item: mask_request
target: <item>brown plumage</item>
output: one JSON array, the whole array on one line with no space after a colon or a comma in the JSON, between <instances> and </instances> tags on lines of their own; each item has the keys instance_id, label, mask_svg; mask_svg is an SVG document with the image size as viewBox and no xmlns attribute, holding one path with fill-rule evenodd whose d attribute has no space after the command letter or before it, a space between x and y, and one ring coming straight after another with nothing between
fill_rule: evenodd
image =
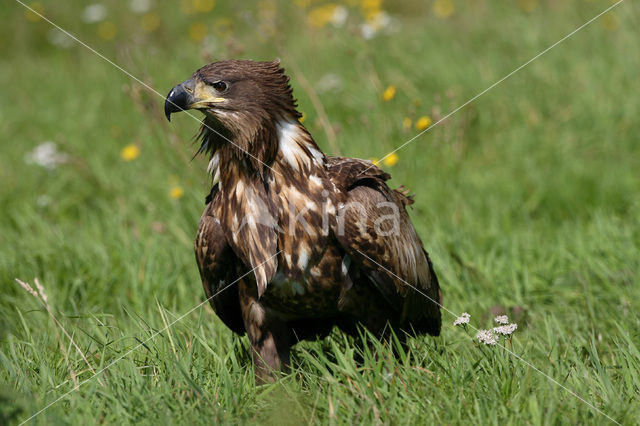
<instances>
[{"instance_id":1,"label":"brown plumage","mask_svg":"<svg viewBox=\"0 0 640 426\"><path fill-rule=\"evenodd\" d=\"M359 324L381 338L392 328L398 333L439 335L441 324L439 307L440 291L435 272L405 209L413 200L406 189L391 190L386 183L390 176L366 160L324 156L299 120L288 78L278 62L222 61L202 67L188 80L171 90L164 105L166 114L191 108L200 110L206 115L200 132L201 152L209 156L213 183L195 240L196 257L206 295L218 316L234 332L249 335L258 379L265 380L273 376L274 371L287 368L290 347L300 340L327 335L334 325L354 335Z\"/></svg>"}]
</instances>

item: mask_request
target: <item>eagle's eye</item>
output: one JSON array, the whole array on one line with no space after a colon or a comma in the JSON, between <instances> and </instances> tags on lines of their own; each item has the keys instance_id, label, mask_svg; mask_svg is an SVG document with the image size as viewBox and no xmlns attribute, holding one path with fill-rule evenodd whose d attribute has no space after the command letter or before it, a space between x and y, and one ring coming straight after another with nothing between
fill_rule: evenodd
<instances>
[{"instance_id":1,"label":"eagle's eye","mask_svg":"<svg viewBox=\"0 0 640 426\"><path fill-rule=\"evenodd\" d=\"M220 92L222 92L226 90L227 89L227 85L225 82L221 81L217 81L217 82L212 83L212 87L216 90Z\"/></svg>"}]
</instances>

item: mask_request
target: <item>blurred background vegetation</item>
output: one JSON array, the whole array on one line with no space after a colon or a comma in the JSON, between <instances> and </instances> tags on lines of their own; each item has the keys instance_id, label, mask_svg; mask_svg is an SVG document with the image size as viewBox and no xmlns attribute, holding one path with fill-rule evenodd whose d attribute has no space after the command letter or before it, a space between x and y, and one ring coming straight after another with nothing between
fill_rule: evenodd
<instances>
[{"instance_id":1,"label":"blurred background vegetation","mask_svg":"<svg viewBox=\"0 0 640 426\"><path fill-rule=\"evenodd\" d=\"M207 62L231 58L270 60L279 57L290 76L306 125L326 153L376 160L427 128L426 133L381 163L393 176L392 185L406 184L417 196L411 214L441 279L446 307L456 313L468 311L475 327L489 327L492 315L505 310L520 322L511 349L618 421L631 424L640 414L638 266L640 262L640 125L639 5L628 0L444 121L440 119L614 3L603 0L550 0L304 1L139 0L86 2L45 0L26 4L116 64L110 64L14 0L3 0L0 31L0 271L0 423L22 421L123 355L122 360L35 418L41 423L182 422L366 422L601 423L605 417L499 348L479 347L472 337L450 326L454 318L445 312L442 338L414 340L410 358L371 357L358 364L349 343L338 332L326 341L301 345L295 353L294 373L277 384L255 390L245 341L233 338L207 307L198 309L141 347L139 343L204 300L191 246L208 187L204 158L192 159L197 122L185 115L167 123L162 112L164 94ZM43 283L53 321L43 304L16 284L15 277L34 284L35 276ZM153 92L125 74L119 67L144 82ZM71 335L80 349L73 348L62 327Z\"/></svg>"}]
</instances>

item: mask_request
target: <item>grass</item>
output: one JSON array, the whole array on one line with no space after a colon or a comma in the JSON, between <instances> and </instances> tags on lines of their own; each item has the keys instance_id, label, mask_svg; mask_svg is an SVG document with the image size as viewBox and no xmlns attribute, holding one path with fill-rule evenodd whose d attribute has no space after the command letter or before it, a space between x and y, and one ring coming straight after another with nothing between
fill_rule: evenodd
<instances>
[{"instance_id":1,"label":"grass","mask_svg":"<svg viewBox=\"0 0 640 426\"><path fill-rule=\"evenodd\" d=\"M0 74L4 83L0 104L0 290L0 423L19 423L62 396L31 422L53 424L361 423L604 424L608 418L630 425L640 419L640 300L638 296L640 257L640 105L638 5L627 1L398 152L399 162L390 168L394 185L404 184L417 193L411 215L434 262L444 291L444 305L454 313L468 311L475 328L490 327L492 307L501 306L522 312L509 348L526 363L499 347L479 347L472 332L451 326L454 317L445 312L442 337L412 339L409 353L393 359L387 346L373 342L374 353L357 353L358 346L337 331L324 341L303 343L294 350L293 373L270 385L255 388L247 341L233 336L205 305L164 329L204 300L191 246L207 188L204 159L191 160L196 122L183 114L168 125L162 114L163 100L84 48L53 46L48 23L25 18L25 8L10 2L0 10ZM311 28L306 19L309 9L287 3L216 4L212 11L187 14L177 5L156 6L146 23L118 1L105 1L110 24L82 22L82 3L43 0L37 6L45 15L164 94L206 61L232 57L271 59L279 55L289 72L308 127L324 150L334 153L302 77L314 88L331 73L340 85L317 94L337 135L341 155L378 158L418 133L415 128L403 129L403 119L427 115L436 121L610 5L607 1L535 2L459 1L448 19L437 15L431 1L382 4L395 20L395 30L364 41L359 32L363 11L352 5L346 26ZM69 161L52 171L24 162L24 155L48 139L69 155ZM34 285L35 276L44 286L51 312L78 345L86 362L43 305L14 281L17 277ZM119 153L127 144L137 144L141 153L134 161L124 162ZM380 95L389 84L398 88L394 99L383 103ZM212 36L199 43L196 39L199 21ZM546 375L582 397L590 406L549 380ZM185 190L178 200L169 195L175 185ZM110 366L96 378L91 372Z\"/></svg>"}]
</instances>

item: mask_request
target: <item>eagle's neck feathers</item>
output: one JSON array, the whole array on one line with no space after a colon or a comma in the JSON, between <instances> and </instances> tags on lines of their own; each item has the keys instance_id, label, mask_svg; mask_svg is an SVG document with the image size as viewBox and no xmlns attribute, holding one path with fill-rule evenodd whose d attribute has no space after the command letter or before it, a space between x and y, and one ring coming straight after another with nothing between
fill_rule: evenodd
<instances>
[{"instance_id":1,"label":"eagle's neck feathers","mask_svg":"<svg viewBox=\"0 0 640 426\"><path fill-rule=\"evenodd\" d=\"M267 152L272 149L275 153L263 169L257 168L248 155L239 156L232 145L225 145L213 152L209 166L215 179L219 179L216 208L216 216L220 219L229 243L237 255L253 267L260 296L278 269L277 248L284 250L290 257L281 259L281 266L295 274L302 274L307 268L310 258L319 256L316 250L321 250L326 244L329 222L325 218L324 212L333 217L335 209L326 189L328 181L325 166L325 157L308 132L297 120L280 120L273 125L275 139L260 142L275 144L268 150L250 152Z\"/></svg>"},{"instance_id":2,"label":"eagle's neck feathers","mask_svg":"<svg viewBox=\"0 0 640 426\"><path fill-rule=\"evenodd\" d=\"M276 124L278 143L278 151L276 157L276 166L281 169L285 170L289 168L294 172L298 172L306 174L315 168L323 166L325 160L324 155L319 149L306 129L298 122L298 121L284 120Z\"/></svg>"},{"instance_id":3,"label":"eagle's neck feathers","mask_svg":"<svg viewBox=\"0 0 640 426\"><path fill-rule=\"evenodd\" d=\"M325 157L307 130L296 119L282 119L255 133L254 140L247 142L248 137L244 136L231 139L233 143L222 141L211 130L201 133L202 142L200 152L210 152L210 159L207 170L212 176L214 184L220 182L222 188L232 189L238 180L246 177L252 179L257 175L266 182L270 180L279 180L299 175L303 178L314 175L317 169L324 167Z\"/></svg>"}]
</instances>

